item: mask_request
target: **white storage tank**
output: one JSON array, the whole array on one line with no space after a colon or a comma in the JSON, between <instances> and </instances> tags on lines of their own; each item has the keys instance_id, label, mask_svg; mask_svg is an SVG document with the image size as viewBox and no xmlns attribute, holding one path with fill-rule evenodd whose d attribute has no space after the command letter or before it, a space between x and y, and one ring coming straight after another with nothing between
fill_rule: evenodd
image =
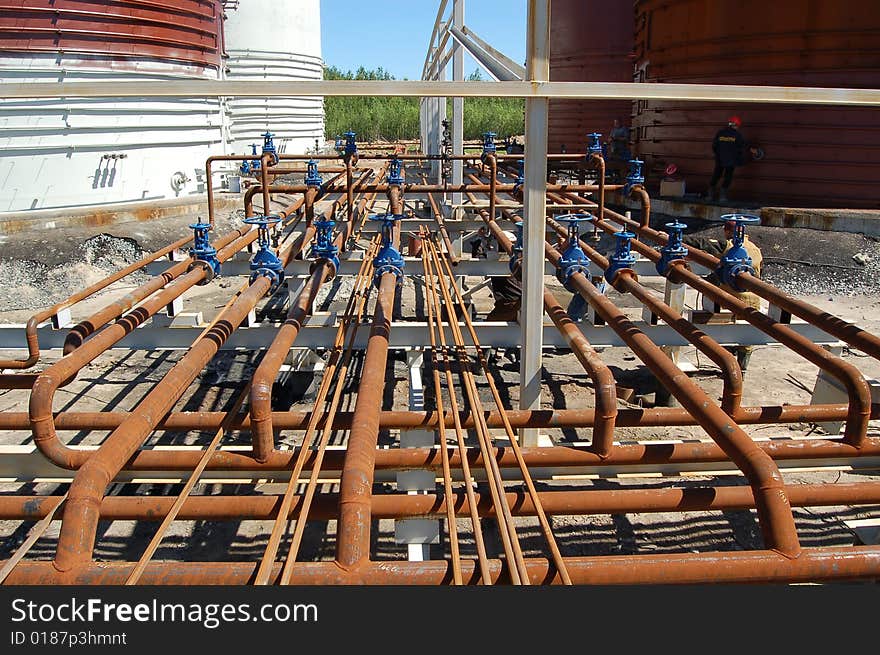
<instances>
[{"instance_id":1,"label":"white storage tank","mask_svg":"<svg viewBox=\"0 0 880 655\"><path fill-rule=\"evenodd\" d=\"M0 99L0 212L77 206L185 196L204 192L204 161L209 155L223 151L222 117L217 99L122 98ZM219 0L153 0L141 3L115 0L13 0L0 13L0 87L3 83L218 79L222 58L222 8Z\"/></svg>"},{"instance_id":2,"label":"white storage tank","mask_svg":"<svg viewBox=\"0 0 880 655\"><path fill-rule=\"evenodd\" d=\"M320 80L323 76L320 29L320 0L240 0L226 4L225 38L227 58L224 75L229 81L263 81ZM262 144L262 134L268 130L275 134L276 146L280 152L299 154L315 147L316 138L323 143L324 126L323 97L292 97L228 99L226 106L231 153L251 153L250 143Z\"/></svg>"}]
</instances>

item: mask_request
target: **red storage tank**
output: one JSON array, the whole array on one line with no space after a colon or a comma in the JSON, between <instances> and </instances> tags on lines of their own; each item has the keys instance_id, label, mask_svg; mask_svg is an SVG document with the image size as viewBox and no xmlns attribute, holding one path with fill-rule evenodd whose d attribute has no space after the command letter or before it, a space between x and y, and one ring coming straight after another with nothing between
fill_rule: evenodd
<instances>
[{"instance_id":1,"label":"red storage tank","mask_svg":"<svg viewBox=\"0 0 880 655\"><path fill-rule=\"evenodd\" d=\"M857 0L639 0L635 3L637 79L649 82L837 87L848 88L880 88L880 3ZM737 169L730 192L731 199L792 206L880 208L876 179L880 160L880 109L809 105L642 101L635 103L634 130L637 151L648 163L649 183L658 181L667 163L675 163L686 180L689 193L705 190L713 167L711 139L733 113L742 119L741 131L748 141L761 146L765 157Z\"/></svg>"},{"instance_id":2,"label":"red storage tank","mask_svg":"<svg viewBox=\"0 0 880 655\"><path fill-rule=\"evenodd\" d=\"M555 81L592 81L629 82L633 80L633 61L632 57L634 18L632 0L553 0L551 4L551 43L550 80ZM564 146L568 152L584 152L586 148L586 133L599 132L607 139L615 117L627 126L631 113L631 101L605 101L551 100L549 111L549 152L560 152Z\"/></svg>"},{"instance_id":3,"label":"red storage tank","mask_svg":"<svg viewBox=\"0 0 880 655\"><path fill-rule=\"evenodd\" d=\"M0 15L0 53L62 53L100 59L154 58L160 60L181 62L214 68L219 67L222 48L222 11L217 0L4 0Z\"/></svg>"}]
</instances>

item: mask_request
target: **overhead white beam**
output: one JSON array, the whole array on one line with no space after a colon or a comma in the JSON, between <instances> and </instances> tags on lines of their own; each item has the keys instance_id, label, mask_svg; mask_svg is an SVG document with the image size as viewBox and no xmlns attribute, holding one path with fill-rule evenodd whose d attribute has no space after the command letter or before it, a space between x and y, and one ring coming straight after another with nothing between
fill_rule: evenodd
<instances>
[{"instance_id":1,"label":"overhead white beam","mask_svg":"<svg viewBox=\"0 0 880 655\"><path fill-rule=\"evenodd\" d=\"M880 89L798 87L611 82L560 82L538 81L480 82L384 80L326 80L278 81L268 85L263 81L170 80L142 82L97 82L17 83L0 85L0 98L150 97L225 97L330 96L433 96L615 99L678 100L727 103L732 102L880 106Z\"/></svg>"}]
</instances>

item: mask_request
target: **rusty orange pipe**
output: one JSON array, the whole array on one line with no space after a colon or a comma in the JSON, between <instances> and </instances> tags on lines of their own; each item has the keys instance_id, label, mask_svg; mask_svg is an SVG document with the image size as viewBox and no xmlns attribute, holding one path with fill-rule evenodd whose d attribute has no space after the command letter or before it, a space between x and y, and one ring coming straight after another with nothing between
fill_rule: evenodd
<instances>
[{"instance_id":1,"label":"rusty orange pipe","mask_svg":"<svg viewBox=\"0 0 880 655\"><path fill-rule=\"evenodd\" d=\"M246 318L250 312L271 288L272 281L267 276L258 276L242 294L216 318L213 325L172 368L135 408L126 420L106 438L96 453L85 462L77 472L68 493L54 564L59 571L68 571L91 561L99 518L98 508L108 486L157 426L161 417L167 414L228 338ZM293 247L288 247L281 255L282 264L286 265L291 258Z\"/></svg>"},{"instance_id":2,"label":"rusty orange pipe","mask_svg":"<svg viewBox=\"0 0 880 655\"><path fill-rule=\"evenodd\" d=\"M658 379L700 423L707 432L744 473L755 494L762 531L767 547L778 551L788 557L797 557L801 550L781 474L772 459L761 450L749 436L694 383L640 330L608 299L592 285L582 273L574 273L570 279L572 284L655 375ZM546 242L545 254L556 267L561 256ZM625 273L625 269L617 273L618 278Z\"/></svg>"},{"instance_id":3,"label":"rusty orange pipe","mask_svg":"<svg viewBox=\"0 0 880 655\"><path fill-rule=\"evenodd\" d=\"M547 515L581 515L742 510L754 508L754 494L749 486L703 486L682 488L658 487L617 489L559 490L538 492L539 501ZM211 495L188 497L177 516L178 520L271 520L276 518L281 504L281 496L264 495L256 496ZM797 484L786 487L792 507L880 505L880 483L873 482L826 484ZM445 518L449 501L444 495L434 493L413 495L400 493L372 495L371 512L374 519ZM175 499L171 497L127 496L105 496L100 503L100 520L159 521L168 513ZM62 502L64 496L0 496L0 520L36 521L45 517ZM312 522L336 519L339 495L335 493L324 493L311 504L307 519ZM514 516L533 516L537 513L531 494L522 490L506 493L507 502ZM474 491L477 509L481 516L494 516L495 511L490 494ZM457 516L470 516L470 506L465 491L457 491L452 497L452 506ZM302 496L292 498L289 513L290 520L299 518Z\"/></svg>"},{"instance_id":4,"label":"rusty orange pipe","mask_svg":"<svg viewBox=\"0 0 880 655\"><path fill-rule=\"evenodd\" d=\"M388 351L388 344L397 278L394 273L385 273L380 279L374 314L360 381L340 485L340 510L337 532L337 551L336 562L343 569L353 569L369 561L371 521L370 507L379 429L379 413L383 401Z\"/></svg>"},{"instance_id":5,"label":"rusty orange pipe","mask_svg":"<svg viewBox=\"0 0 880 655\"><path fill-rule=\"evenodd\" d=\"M88 454L65 446L59 439L53 422L52 407L55 391L67 380L73 377L86 365L130 333L150 317L165 307L187 290L202 281L206 277L205 263L195 261L195 267L169 286L123 317L96 335L80 348L75 350L42 372L34 383L29 402L29 417L35 444L48 459L60 467L69 469L78 468L88 458ZM255 232L252 236L244 235L218 251L217 257L221 262L228 259L255 238Z\"/></svg>"},{"instance_id":6,"label":"rusty orange pipe","mask_svg":"<svg viewBox=\"0 0 880 655\"><path fill-rule=\"evenodd\" d=\"M770 582L809 582L875 579L880 575L880 546L851 546L804 549L798 559L787 558L772 550L577 557L564 558L572 583L586 585L765 583ZM355 570L346 571L333 562L302 562L292 569L289 585L367 584L422 585L450 584L453 579L451 562L436 560L413 562L388 560L367 563ZM256 573L258 562L150 562L138 582L144 585L241 585L251 583ZM5 580L7 585L122 585L136 565L132 562L109 562L93 563L67 574L58 572L49 561L21 561ZM562 583L550 559L530 558L524 561L532 584ZM488 563L493 583L509 583L507 562L492 558ZM481 572L475 560L462 560L461 566L465 584L480 584ZM270 574L269 585L279 580L283 564L278 561Z\"/></svg>"}]
</instances>

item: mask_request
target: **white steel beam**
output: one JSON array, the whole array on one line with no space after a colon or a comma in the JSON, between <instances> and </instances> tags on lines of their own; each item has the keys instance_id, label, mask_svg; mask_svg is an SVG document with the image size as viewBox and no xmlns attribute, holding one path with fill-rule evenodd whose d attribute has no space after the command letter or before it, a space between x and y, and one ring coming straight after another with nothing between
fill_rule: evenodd
<instances>
[{"instance_id":1,"label":"white steel beam","mask_svg":"<svg viewBox=\"0 0 880 655\"><path fill-rule=\"evenodd\" d=\"M544 271L546 219L546 184L549 101L543 98L528 98L526 102L524 185L524 242L522 276L522 303L519 316L522 348L520 360L520 409L540 409L542 360ZM549 22L550 0L528 0L528 38L527 51L529 80L549 80ZM519 434L522 445L533 446L538 445L538 429L524 427Z\"/></svg>"},{"instance_id":2,"label":"white steel beam","mask_svg":"<svg viewBox=\"0 0 880 655\"><path fill-rule=\"evenodd\" d=\"M516 75L516 79L522 80L526 78L526 73L525 68L494 48L466 26L460 30L474 41L488 53L498 60L503 66Z\"/></svg>"},{"instance_id":3,"label":"white steel beam","mask_svg":"<svg viewBox=\"0 0 880 655\"><path fill-rule=\"evenodd\" d=\"M120 341L114 348L120 350L169 350L188 349L203 331L203 326L186 325L169 327L170 318L157 317ZM747 323L700 325L700 330L724 346L779 344L775 340ZM231 334L221 349L226 350L244 349L248 350L263 349L269 346L276 335L280 324L264 322L250 327L241 327ZM497 322L479 321L474 324L481 346L513 348L521 345L521 330L517 322ZM296 348L311 349L325 349L332 343L337 330L335 317L328 321L323 316L311 317L300 331L295 343ZM424 322L406 321L393 323L388 345L394 349L423 348L429 341L428 325ZM596 326L585 322L577 326L594 348L627 347L608 325ZM651 325L634 319L639 328L658 346L689 346L689 342L666 324ZM26 350L24 324L0 325L0 351L13 353ZM62 349L67 330L55 330L48 321L37 329L41 350L48 351ZM841 342L818 328L806 323L794 323L789 326L792 330L819 345L840 346ZM570 344L551 323L541 323L543 348L570 349ZM364 331L360 331L354 342L354 349L365 349L369 335ZM454 336L445 326L447 339L451 342Z\"/></svg>"},{"instance_id":4,"label":"white steel beam","mask_svg":"<svg viewBox=\"0 0 880 655\"><path fill-rule=\"evenodd\" d=\"M381 80L306 80L280 81L267 85L263 81L169 80L142 82L77 82L9 83L0 85L0 98L82 98L105 97L111 98L208 97L349 96L411 96L514 97L537 98L673 100L728 103L732 102L880 106L880 89L833 88L697 84L528 81L488 82Z\"/></svg>"},{"instance_id":5,"label":"white steel beam","mask_svg":"<svg viewBox=\"0 0 880 655\"><path fill-rule=\"evenodd\" d=\"M452 146L454 155L463 155L463 124L464 98L460 96L454 96L452 105ZM464 79L464 49L460 43L456 41L452 46L453 58L453 82L461 84ZM452 24L460 29L464 24L464 0L453 0ZM455 160L452 167L452 184L463 184L463 161ZM460 192L452 194L452 204L461 205L463 196Z\"/></svg>"}]
</instances>

